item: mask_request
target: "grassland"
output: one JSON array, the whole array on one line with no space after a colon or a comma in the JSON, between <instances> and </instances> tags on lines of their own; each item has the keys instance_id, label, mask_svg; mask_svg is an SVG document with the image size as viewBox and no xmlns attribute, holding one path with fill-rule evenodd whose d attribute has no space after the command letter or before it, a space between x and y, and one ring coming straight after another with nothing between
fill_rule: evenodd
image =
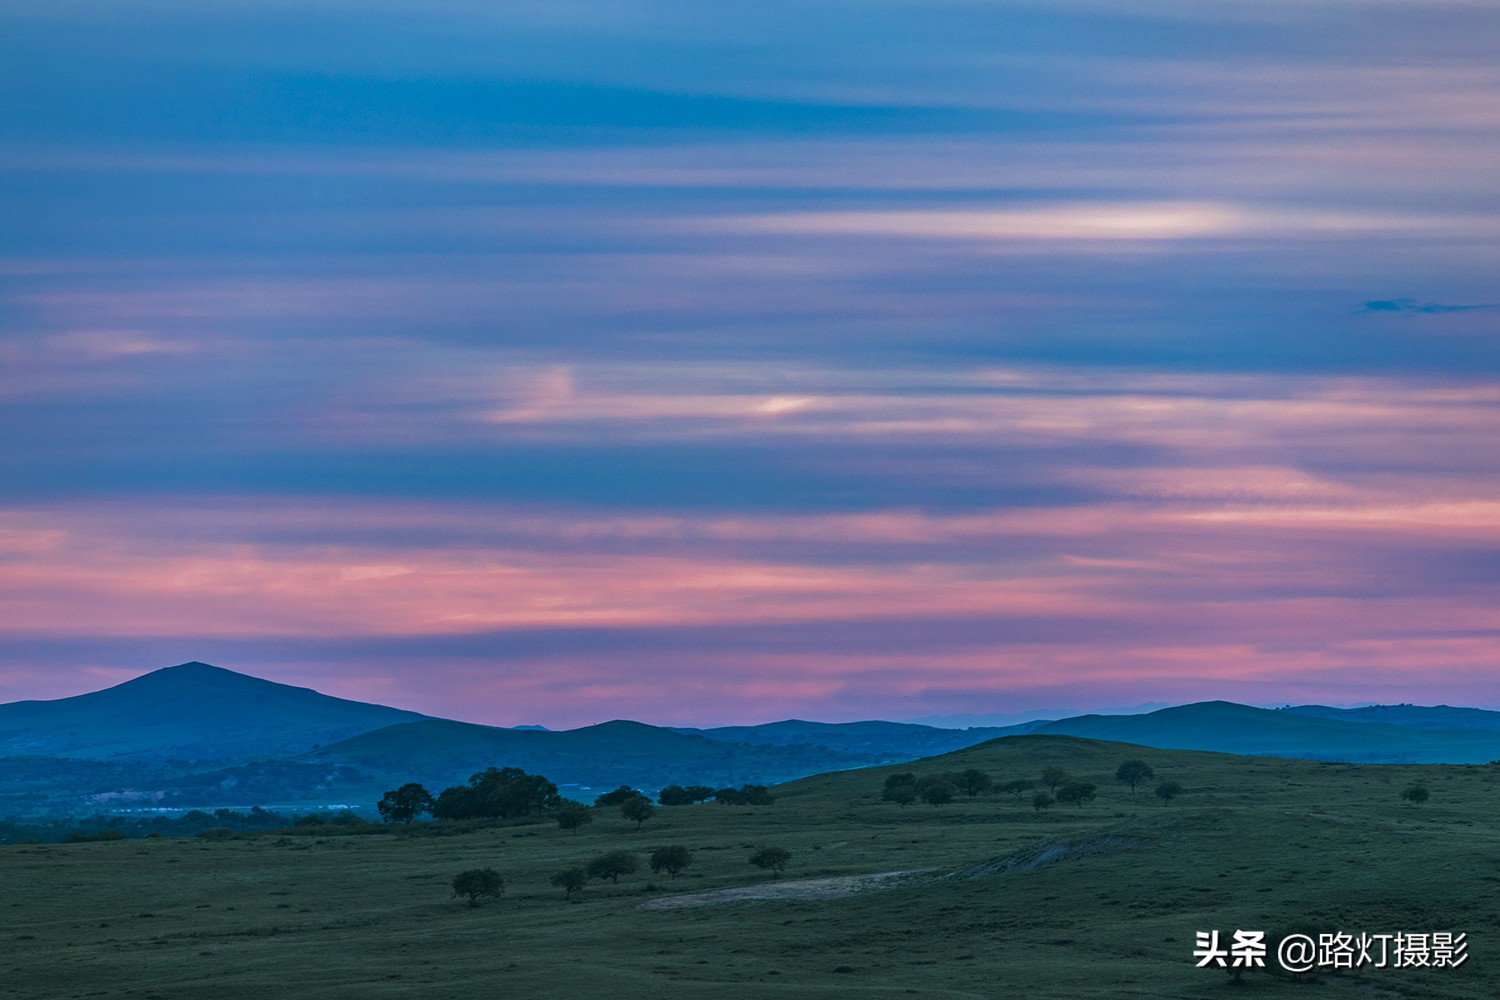
<instances>
[{"instance_id":1,"label":"grassland","mask_svg":"<svg viewBox=\"0 0 1500 1000\"><path fill-rule=\"evenodd\" d=\"M916 764L823 775L784 785L773 807L692 806L660 809L640 830L609 812L574 836L547 822L500 826L456 836L259 836L230 841L156 840L0 847L0 994L16 997L254 998L509 997L866 998L1395 997L1500 997L1500 863L1498 766L1348 765L1157 750L1073 738L1025 736L988 743ZM1197 930L1286 929L1294 926L1373 933L1443 930L1468 932L1470 960L1459 969L1363 970L1300 982L1260 975L1233 986L1225 974L1193 967ZM982 768L999 780L1035 776L1050 763L1100 787L1095 802L1037 812L1028 803L992 793L938 807L880 802L885 774ZM794 854L784 879L835 878L898 871L925 873L848 897L641 910L638 905L663 897L774 881L745 862L763 845L783 845ZM596 881L568 902L546 879L555 870L616 848L647 851L680 843L697 853L692 867L677 880L643 871L614 883ZM1185 792L1170 806L1113 782L1118 763L1140 756ZM449 882L460 869L496 867L507 880L503 897L472 909L449 897ZM993 874L996 859L1031 857L1039 844L1074 844L1074 856L1046 865ZM1400 800L1401 789L1418 780L1431 789L1431 801L1417 807Z\"/></svg>"}]
</instances>

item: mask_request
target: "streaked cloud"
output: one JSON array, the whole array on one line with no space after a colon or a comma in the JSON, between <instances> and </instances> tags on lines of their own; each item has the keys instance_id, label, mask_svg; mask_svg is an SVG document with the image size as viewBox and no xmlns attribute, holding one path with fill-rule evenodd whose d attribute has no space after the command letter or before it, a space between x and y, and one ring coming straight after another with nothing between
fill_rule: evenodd
<instances>
[{"instance_id":1,"label":"streaked cloud","mask_svg":"<svg viewBox=\"0 0 1500 1000\"><path fill-rule=\"evenodd\" d=\"M1434 0L943 2L825 0L797 7L647 3L142 3L9 4L0 32L0 453L0 698L66 694L181 659L201 658L332 691L490 722L567 724L623 715L677 723L898 716L1199 699L1500 702L1494 681L1500 407L1500 206L1492 176L1500 151L1500 7Z\"/></svg>"}]
</instances>

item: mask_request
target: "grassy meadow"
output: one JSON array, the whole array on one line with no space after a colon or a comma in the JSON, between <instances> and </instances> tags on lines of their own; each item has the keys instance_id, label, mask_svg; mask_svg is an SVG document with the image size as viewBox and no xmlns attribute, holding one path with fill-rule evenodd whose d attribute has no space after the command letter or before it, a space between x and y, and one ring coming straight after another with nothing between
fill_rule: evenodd
<instances>
[{"instance_id":1,"label":"grassy meadow","mask_svg":"<svg viewBox=\"0 0 1500 1000\"><path fill-rule=\"evenodd\" d=\"M662 808L638 830L609 809L575 835L539 819L453 835L256 835L232 840L168 839L0 847L0 994L10 997L275 998L484 997L951 998L1499 997L1500 767L1474 765L1349 765L1161 750L1066 737L1025 735L910 764L821 775L781 786L771 807L693 806ZM1194 968L1195 930L1236 930L1467 931L1470 960L1459 969L1392 969L1320 974L1313 982L1252 974L1236 985L1222 971ZM1035 811L1029 799L989 792L939 807L881 802L885 775L983 768L997 781L1032 777L1053 763L1099 787L1095 801ZM886 873L923 872L845 898L781 900L642 910L639 905L662 897L786 880ZM551 873L616 848L640 852L642 870L615 883L594 881L570 900L547 882ZM474 909L449 895L455 873L490 866L506 878L504 894ZM694 863L678 879L649 873L649 850L673 843L695 851ZM787 871L778 877L749 866L748 855L768 844L793 852ZM1157 776L1133 794L1113 779L1118 764L1145 759ZM1164 807L1151 791L1161 780L1181 783L1182 797ZM1028 867L1041 845L1070 845L1060 861ZM1430 801L1412 806L1399 793L1415 781L1431 789Z\"/></svg>"}]
</instances>

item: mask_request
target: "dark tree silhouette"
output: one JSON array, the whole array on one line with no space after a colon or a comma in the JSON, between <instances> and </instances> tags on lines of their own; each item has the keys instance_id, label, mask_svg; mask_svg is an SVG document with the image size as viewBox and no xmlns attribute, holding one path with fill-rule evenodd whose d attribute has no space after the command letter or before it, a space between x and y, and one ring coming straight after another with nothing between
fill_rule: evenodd
<instances>
[{"instance_id":1,"label":"dark tree silhouette","mask_svg":"<svg viewBox=\"0 0 1500 1000\"><path fill-rule=\"evenodd\" d=\"M606 807L617 806L629 799L635 797L642 797L639 791L626 785L621 785L616 789L597 797L594 804L595 807Z\"/></svg>"},{"instance_id":2,"label":"dark tree silhouette","mask_svg":"<svg viewBox=\"0 0 1500 1000\"><path fill-rule=\"evenodd\" d=\"M1049 791L1055 794L1057 787L1070 781L1072 776L1063 768L1053 764L1043 768L1041 772L1041 783L1047 786Z\"/></svg>"},{"instance_id":3,"label":"dark tree silhouette","mask_svg":"<svg viewBox=\"0 0 1500 1000\"><path fill-rule=\"evenodd\" d=\"M1000 791L1004 793L1009 793L1014 795L1017 802L1021 801L1023 793L1032 790L1035 786L1035 782L1028 779L1016 779L1007 782L1000 786Z\"/></svg>"},{"instance_id":4,"label":"dark tree silhouette","mask_svg":"<svg viewBox=\"0 0 1500 1000\"><path fill-rule=\"evenodd\" d=\"M1173 799L1182 793L1182 786L1178 783L1174 781L1169 781L1158 785L1155 791L1155 795L1159 798L1163 800L1163 805L1168 805L1172 799Z\"/></svg>"},{"instance_id":5,"label":"dark tree silhouette","mask_svg":"<svg viewBox=\"0 0 1500 1000\"><path fill-rule=\"evenodd\" d=\"M621 804L620 809L621 814L625 819L636 823L636 828L640 829L641 825L653 815L656 807L645 796L637 796L626 800Z\"/></svg>"},{"instance_id":6,"label":"dark tree silhouette","mask_svg":"<svg viewBox=\"0 0 1500 1000\"><path fill-rule=\"evenodd\" d=\"M981 770L971 768L964 771L955 776L953 782L959 790L969 797L973 797L980 793L989 789L992 785L992 780L989 774Z\"/></svg>"},{"instance_id":7,"label":"dark tree silhouette","mask_svg":"<svg viewBox=\"0 0 1500 1000\"><path fill-rule=\"evenodd\" d=\"M470 906L478 906L480 896L498 897L503 891L504 885L501 875L492 868L466 870L456 875L452 881L453 897L467 897Z\"/></svg>"},{"instance_id":8,"label":"dark tree silhouette","mask_svg":"<svg viewBox=\"0 0 1500 1000\"><path fill-rule=\"evenodd\" d=\"M557 822L560 829L568 830L576 834L580 827L593 823L593 813L586 805L573 801L564 801L557 813Z\"/></svg>"},{"instance_id":9,"label":"dark tree silhouette","mask_svg":"<svg viewBox=\"0 0 1500 1000\"><path fill-rule=\"evenodd\" d=\"M1079 808L1096 797L1096 785L1077 781L1064 784L1056 793L1057 800L1061 802L1075 803Z\"/></svg>"},{"instance_id":10,"label":"dark tree silhouette","mask_svg":"<svg viewBox=\"0 0 1500 1000\"><path fill-rule=\"evenodd\" d=\"M1133 796L1137 784L1154 778L1154 770L1142 760L1132 759L1122 763L1116 771L1116 780L1129 786Z\"/></svg>"},{"instance_id":11,"label":"dark tree silhouette","mask_svg":"<svg viewBox=\"0 0 1500 1000\"><path fill-rule=\"evenodd\" d=\"M417 782L405 784L395 790L387 791L377 805L377 810L386 822L402 822L409 825L417 815L430 812L435 804L433 798L426 788Z\"/></svg>"},{"instance_id":12,"label":"dark tree silhouette","mask_svg":"<svg viewBox=\"0 0 1500 1000\"><path fill-rule=\"evenodd\" d=\"M943 805L952 801L955 790L952 784L945 780L940 780L929 783L920 789L920 796L923 801L935 807Z\"/></svg>"},{"instance_id":13,"label":"dark tree silhouette","mask_svg":"<svg viewBox=\"0 0 1500 1000\"><path fill-rule=\"evenodd\" d=\"M719 789L714 792L714 797L720 804L735 805L773 805L774 799L765 785L746 784L738 788L728 787Z\"/></svg>"},{"instance_id":14,"label":"dark tree silhouette","mask_svg":"<svg viewBox=\"0 0 1500 1000\"><path fill-rule=\"evenodd\" d=\"M1046 792L1038 790L1033 795L1031 800L1034 810L1039 812L1043 809L1050 808L1054 801L1051 795Z\"/></svg>"},{"instance_id":15,"label":"dark tree silhouette","mask_svg":"<svg viewBox=\"0 0 1500 1000\"><path fill-rule=\"evenodd\" d=\"M749 863L758 868L769 870L778 874L783 871L790 859L791 853L786 849L778 847L767 847L759 850L750 856Z\"/></svg>"},{"instance_id":16,"label":"dark tree silhouette","mask_svg":"<svg viewBox=\"0 0 1500 1000\"><path fill-rule=\"evenodd\" d=\"M635 855L626 851L613 851L591 860L586 867L586 873L590 878L607 879L617 883L620 875L633 874L638 868L638 861Z\"/></svg>"},{"instance_id":17,"label":"dark tree silhouette","mask_svg":"<svg viewBox=\"0 0 1500 1000\"><path fill-rule=\"evenodd\" d=\"M681 845L672 845L655 849L650 856L649 864L653 873L667 872L673 878L677 877L691 862L693 858L693 852Z\"/></svg>"},{"instance_id":18,"label":"dark tree silhouette","mask_svg":"<svg viewBox=\"0 0 1500 1000\"><path fill-rule=\"evenodd\" d=\"M897 802L903 808L916 800L918 796L916 786L912 784L895 786L885 791L884 796L885 800Z\"/></svg>"},{"instance_id":19,"label":"dark tree silhouette","mask_svg":"<svg viewBox=\"0 0 1500 1000\"><path fill-rule=\"evenodd\" d=\"M888 775L884 783L882 795L882 800L896 802L904 807L917 799L916 780L914 774L907 772Z\"/></svg>"},{"instance_id":20,"label":"dark tree silhouette","mask_svg":"<svg viewBox=\"0 0 1500 1000\"><path fill-rule=\"evenodd\" d=\"M549 877L549 884L564 889L566 899L574 892L582 889L589 878L582 867L573 867L558 871Z\"/></svg>"},{"instance_id":21,"label":"dark tree silhouette","mask_svg":"<svg viewBox=\"0 0 1500 1000\"><path fill-rule=\"evenodd\" d=\"M1415 784L1405 789L1401 794L1401 798L1415 805L1419 805L1427 801L1430 797L1430 792L1426 787L1420 784Z\"/></svg>"},{"instance_id":22,"label":"dark tree silhouette","mask_svg":"<svg viewBox=\"0 0 1500 1000\"><path fill-rule=\"evenodd\" d=\"M659 803L664 806L673 806L695 804L714 797L715 789L704 785L693 785L685 787L673 784L662 788L658 796Z\"/></svg>"},{"instance_id":23,"label":"dark tree silhouette","mask_svg":"<svg viewBox=\"0 0 1500 1000\"><path fill-rule=\"evenodd\" d=\"M472 775L467 786L452 786L441 792L431 811L439 819L506 818L551 810L561 802L556 786L542 775L532 775L516 767L499 768L491 767L482 772Z\"/></svg>"}]
</instances>

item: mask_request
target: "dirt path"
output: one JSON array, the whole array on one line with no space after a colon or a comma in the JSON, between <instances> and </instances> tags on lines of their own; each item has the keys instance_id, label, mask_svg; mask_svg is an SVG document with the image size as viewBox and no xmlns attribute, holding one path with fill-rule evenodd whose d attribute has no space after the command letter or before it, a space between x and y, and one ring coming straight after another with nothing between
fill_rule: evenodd
<instances>
[{"instance_id":1,"label":"dirt path","mask_svg":"<svg viewBox=\"0 0 1500 1000\"><path fill-rule=\"evenodd\" d=\"M822 900L842 898L869 891L882 891L936 880L945 874L940 868L863 874L859 875L785 881L662 897L639 904L637 910L677 909L749 901Z\"/></svg>"},{"instance_id":2,"label":"dirt path","mask_svg":"<svg viewBox=\"0 0 1500 1000\"><path fill-rule=\"evenodd\" d=\"M945 880L977 878L1027 870L1150 846L1152 842L1144 838L1117 834L1058 841L1022 847L1004 856L962 869L916 869L765 883L747 886L661 897L639 904L638 910L671 910L739 902L770 901L819 901L843 898L863 893L893 890Z\"/></svg>"}]
</instances>

